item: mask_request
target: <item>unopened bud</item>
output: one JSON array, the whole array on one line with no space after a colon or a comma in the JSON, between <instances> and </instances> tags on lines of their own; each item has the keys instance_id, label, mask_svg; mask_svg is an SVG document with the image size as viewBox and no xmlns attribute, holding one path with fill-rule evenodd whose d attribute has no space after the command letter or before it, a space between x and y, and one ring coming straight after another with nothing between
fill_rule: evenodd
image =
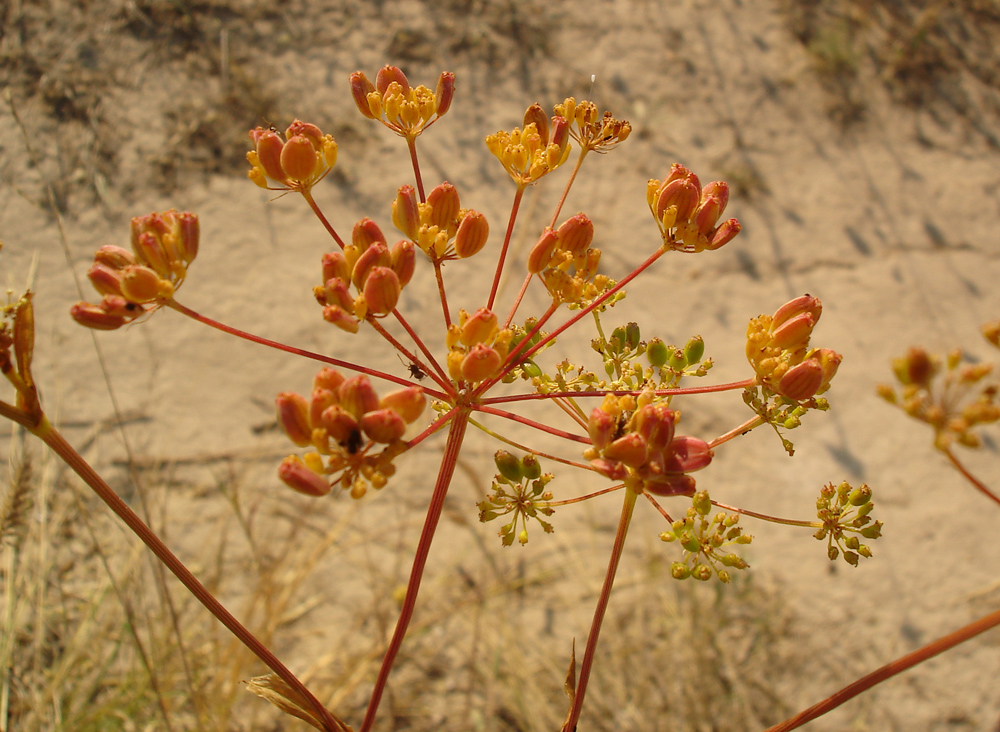
<instances>
[{"instance_id":1,"label":"unopened bud","mask_svg":"<svg viewBox=\"0 0 1000 732\"><path fill-rule=\"evenodd\" d=\"M70 308L70 315L77 323L86 327L97 330L115 330L124 325L130 319L119 313L110 313L101 306L85 302L78 302Z\"/></svg>"},{"instance_id":2,"label":"unopened bud","mask_svg":"<svg viewBox=\"0 0 1000 732\"><path fill-rule=\"evenodd\" d=\"M325 477L318 474L312 470L297 456L293 455L286 458L280 463L278 470L278 478L289 487L298 492L307 495L317 497L329 494L331 486Z\"/></svg>"},{"instance_id":3,"label":"unopened bud","mask_svg":"<svg viewBox=\"0 0 1000 732\"><path fill-rule=\"evenodd\" d=\"M309 404L303 396L290 392L283 392L278 395L275 400L278 422L285 433L293 443L300 447L308 446L312 441L312 429L309 419Z\"/></svg>"},{"instance_id":4,"label":"unopened bud","mask_svg":"<svg viewBox=\"0 0 1000 732\"><path fill-rule=\"evenodd\" d=\"M325 389L335 393L345 380L343 374L330 367L324 367L314 376L313 385L313 389Z\"/></svg>"},{"instance_id":5,"label":"unopened bud","mask_svg":"<svg viewBox=\"0 0 1000 732\"><path fill-rule=\"evenodd\" d=\"M454 246L456 255L461 258L467 258L479 252L484 246L488 238L489 232L488 222L483 214L474 210L469 210L462 219L457 231Z\"/></svg>"},{"instance_id":6,"label":"unopened bud","mask_svg":"<svg viewBox=\"0 0 1000 732\"><path fill-rule=\"evenodd\" d=\"M529 273L534 274L541 272L548 267L559 245L559 240L557 234L553 229L546 227L538 241L533 247L529 254L528 259L527 266Z\"/></svg>"},{"instance_id":7,"label":"unopened bud","mask_svg":"<svg viewBox=\"0 0 1000 732\"><path fill-rule=\"evenodd\" d=\"M688 364L692 364L699 363L704 355L705 345L702 337L699 335L691 338L684 346L684 354Z\"/></svg>"},{"instance_id":8,"label":"unopened bud","mask_svg":"<svg viewBox=\"0 0 1000 732\"><path fill-rule=\"evenodd\" d=\"M711 463L714 453L706 441L690 436L677 436L670 444L664 455L664 464L666 472L677 473L688 473L702 469Z\"/></svg>"},{"instance_id":9,"label":"unopened bud","mask_svg":"<svg viewBox=\"0 0 1000 732\"><path fill-rule=\"evenodd\" d=\"M315 174L320 163L320 155L308 138L302 135L296 135L288 139L281 151L280 162L283 171L289 179L304 183L311 179Z\"/></svg>"},{"instance_id":10,"label":"unopened bud","mask_svg":"<svg viewBox=\"0 0 1000 732\"><path fill-rule=\"evenodd\" d=\"M655 480L647 481L644 486L645 490L650 494L664 497L681 495L690 496L694 494L696 486L696 480L689 475L677 474L672 474L659 477Z\"/></svg>"},{"instance_id":11,"label":"unopened bud","mask_svg":"<svg viewBox=\"0 0 1000 732\"><path fill-rule=\"evenodd\" d=\"M485 308L481 308L471 315L461 327L460 341L465 347L490 342L498 332L498 320L496 315L491 311Z\"/></svg>"},{"instance_id":12,"label":"unopened bud","mask_svg":"<svg viewBox=\"0 0 1000 732\"><path fill-rule=\"evenodd\" d=\"M389 267L391 263L391 255L387 246L383 243L374 243L360 255L354 265L351 277L353 284L360 289L364 287L371 271L376 267Z\"/></svg>"},{"instance_id":13,"label":"unopened bud","mask_svg":"<svg viewBox=\"0 0 1000 732\"><path fill-rule=\"evenodd\" d=\"M375 91L375 87L362 72L355 72L350 75L350 84L352 96L360 112L366 117L370 119L378 119L377 115L373 114L368 101L368 95Z\"/></svg>"},{"instance_id":14,"label":"unopened bud","mask_svg":"<svg viewBox=\"0 0 1000 732\"><path fill-rule=\"evenodd\" d=\"M406 236L410 239L416 241L418 237L420 225L419 212L415 191L412 186L404 185L398 189L397 196L392 205L392 216L393 224Z\"/></svg>"},{"instance_id":15,"label":"unopened bud","mask_svg":"<svg viewBox=\"0 0 1000 732\"><path fill-rule=\"evenodd\" d=\"M534 124L539 135L542 146L548 145L549 139L549 118L543 109L540 104L536 103L527 108L523 119L524 127L526 127L530 124Z\"/></svg>"},{"instance_id":16,"label":"unopened bud","mask_svg":"<svg viewBox=\"0 0 1000 732\"><path fill-rule=\"evenodd\" d=\"M399 85L404 96L408 96L410 90L410 86L406 77L402 70L395 66L387 65L380 69L377 75L375 84L376 88L380 95L384 96L391 83L395 82Z\"/></svg>"},{"instance_id":17,"label":"unopened bud","mask_svg":"<svg viewBox=\"0 0 1000 732\"><path fill-rule=\"evenodd\" d=\"M588 420L588 433L595 448L602 451L610 442L617 428L617 419L598 407L593 409Z\"/></svg>"},{"instance_id":18,"label":"unopened bud","mask_svg":"<svg viewBox=\"0 0 1000 732\"><path fill-rule=\"evenodd\" d=\"M536 480L541 477L542 471L540 462L537 456L533 454L526 454L521 459L522 470L525 477L529 480Z\"/></svg>"},{"instance_id":19,"label":"unopened bud","mask_svg":"<svg viewBox=\"0 0 1000 732\"><path fill-rule=\"evenodd\" d=\"M583 213L579 213L562 223L556 233L559 239L559 248L568 252L575 257L581 254L588 249L593 240L594 232L593 222Z\"/></svg>"},{"instance_id":20,"label":"unopened bud","mask_svg":"<svg viewBox=\"0 0 1000 732\"><path fill-rule=\"evenodd\" d=\"M345 331L351 333L357 333L359 329L359 323L354 316L338 305L329 305L323 309L323 318L328 322L335 325Z\"/></svg>"},{"instance_id":21,"label":"unopened bud","mask_svg":"<svg viewBox=\"0 0 1000 732\"><path fill-rule=\"evenodd\" d=\"M611 442L603 452L605 459L619 461L632 468L636 468L647 462L647 444L644 438L636 433L629 433Z\"/></svg>"},{"instance_id":22,"label":"unopened bud","mask_svg":"<svg viewBox=\"0 0 1000 732\"><path fill-rule=\"evenodd\" d=\"M173 286L168 280L163 280L150 268L139 265L133 265L122 270L120 280L121 294L127 299L136 303L150 303L162 299L169 299L173 293Z\"/></svg>"},{"instance_id":23,"label":"unopened bud","mask_svg":"<svg viewBox=\"0 0 1000 732\"><path fill-rule=\"evenodd\" d=\"M258 160L268 177L278 182L283 182L287 179L281 163L281 154L285 143L276 132L258 127L249 134L254 141Z\"/></svg>"},{"instance_id":24,"label":"unopened bud","mask_svg":"<svg viewBox=\"0 0 1000 732\"><path fill-rule=\"evenodd\" d=\"M104 264L97 262L87 271L87 276L96 290L102 295L122 295L121 288L121 282L122 274L120 270L116 268L112 268Z\"/></svg>"},{"instance_id":25,"label":"unopened bud","mask_svg":"<svg viewBox=\"0 0 1000 732\"><path fill-rule=\"evenodd\" d=\"M352 242L359 252L364 252L372 245L376 243L386 244L387 240L380 228L372 219L365 217L357 222L352 229Z\"/></svg>"},{"instance_id":26,"label":"unopened bud","mask_svg":"<svg viewBox=\"0 0 1000 732\"><path fill-rule=\"evenodd\" d=\"M739 234L741 230L741 225L737 219L733 218L726 221L718 227L712 235L706 249L714 251L720 248L729 242Z\"/></svg>"},{"instance_id":27,"label":"unopened bud","mask_svg":"<svg viewBox=\"0 0 1000 732\"><path fill-rule=\"evenodd\" d=\"M357 432L359 428L359 423L357 418L338 404L332 404L321 412L320 419L312 426L324 429L329 437L338 443L348 442Z\"/></svg>"},{"instance_id":28,"label":"unopened bud","mask_svg":"<svg viewBox=\"0 0 1000 732\"><path fill-rule=\"evenodd\" d=\"M778 385L778 391L784 396L794 401L800 401L810 398L816 394L823 382L823 367L817 359L810 358L789 369L782 377Z\"/></svg>"},{"instance_id":29,"label":"unopened bud","mask_svg":"<svg viewBox=\"0 0 1000 732\"><path fill-rule=\"evenodd\" d=\"M338 390L338 401L346 410L359 419L366 413L378 409L379 399L367 376L363 375L358 375L345 380Z\"/></svg>"},{"instance_id":30,"label":"unopened bud","mask_svg":"<svg viewBox=\"0 0 1000 732\"><path fill-rule=\"evenodd\" d=\"M379 403L381 408L388 408L397 412L407 424L412 423L420 417L426 405L426 399L423 388L418 386L412 386L393 391L383 396Z\"/></svg>"},{"instance_id":31,"label":"unopened bud","mask_svg":"<svg viewBox=\"0 0 1000 732\"><path fill-rule=\"evenodd\" d=\"M444 182L430 191L425 201L431 208L431 214L429 219L426 223L444 229L448 229L453 226L460 209L460 198L456 187L448 182Z\"/></svg>"},{"instance_id":32,"label":"unopened bud","mask_svg":"<svg viewBox=\"0 0 1000 732\"><path fill-rule=\"evenodd\" d=\"M669 357L669 348L663 340L657 337L653 337L647 344L646 353L647 358L652 366L656 368L662 367L666 364Z\"/></svg>"},{"instance_id":33,"label":"unopened bud","mask_svg":"<svg viewBox=\"0 0 1000 732\"><path fill-rule=\"evenodd\" d=\"M657 200L655 211L658 220L662 219L666 210L672 206L676 208L676 222L687 222L698 206L700 193L696 184L689 178L680 178L667 183L662 187Z\"/></svg>"},{"instance_id":34,"label":"unopened bud","mask_svg":"<svg viewBox=\"0 0 1000 732\"><path fill-rule=\"evenodd\" d=\"M472 347L461 362L461 375L464 380L471 382L480 382L496 374L501 364L501 357L495 349L480 343Z\"/></svg>"},{"instance_id":35,"label":"unopened bud","mask_svg":"<svg viewBox=\"0 0 1000 732\"><path fill-rule=\"evenodd\" d=\"M439 78L435 94L436 110L437 116L440 117L447 113L450 108L453 99L455 88L455 75L451 72L442 72Z\"/></svg>"},{"instance_id":36,"label":"unopened bud","mask_svg":"<svg viewBox=\"0 0 1000 732\"><path fill-rule=\"evenodd\" d=\"M822 310L822 306L820 300L813 296L807 294L802 296L797 297L781 306L773 315L771 326L772 330L777 329L788 321L796 317L804 314L808 314L812 316L814 325L819 320Z\"/></svg>"},{"instance_id":37,"label":"unopened bud","mask_svg":"<svg viewBox=\"0 0 1000 732\"><path fill-rule=\"evenodd\" d=\"M494 456L494 461L497 469L503 477L515 484L520 482L523 476L521 461L514 455L508 451L504 450L498 450Z\"/></svg>"},{"instance_id":38,"label":"unopened bud","mask_svg":"<svg viewBox=\"0 0 1000 732\"><path fill-rule=\"evenodd\" d=\"M102 265L113 270L119 270L127 266L137 264L136 259L132 252L120 247L112 245L106 245L99 248L95 253L94 260L96 265Z\"/></svg>"},{"instance_id":39,"label":"unopened bud","mask_svg":"<svg viewBox=\"0 0 1000 732\"><path fill-rule=\"evenodd\" d=\"M390 267L376 266L370 270L365 280L364 289L364 295L370 311L376 315L387 315L394 310L400 296L401 288L397 275Z\"/></svg>"},{"instance_id":40,"label":"unopened bud","mask_svg":"<svg viewBox=\"0 0 1000 732\"><path fill-rule=\"evenodd\" d=\"M390 251L390 266L397 276L401 287L405 287L411 280L415 271L415 267L416 257L414 244L408 240L400 240L391 246Z\"/></svg>"},{"instance_id":41,"label":"unopened bud","mask_svg":"<svg viewBox=\"0 0 1000 732\"><path fill-rule=\"evenodd\" d=\"M406 424L401 416L395 411L391 409L378 409L364 415L361 420L361 426L364 432L372 441L383 444L388 444L402 438L406 430Z\"/></svg>"},{"instance_id":42,"label":"unopened bud","mask_svg":"<svg viewBox=\"0 0 1000 732\"><path fill-rule=\"evenodd\" d=\"M772 332L770 340L770 345L783 350L794 351L804 347L808 342L816 323L816 319L813 314L804 312L785 321L775 327L772 323Z\"/></svg>"}]
</instances>

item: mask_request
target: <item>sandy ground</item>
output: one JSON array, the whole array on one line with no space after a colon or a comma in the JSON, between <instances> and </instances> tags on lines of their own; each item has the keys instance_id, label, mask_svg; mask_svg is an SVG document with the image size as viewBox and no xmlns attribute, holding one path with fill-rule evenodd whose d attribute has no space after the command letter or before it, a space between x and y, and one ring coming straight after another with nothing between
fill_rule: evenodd
<instances>
[{"instance_id":1,"label":"sandy ground","mask_svg":"<svg viewBox=\"0 0 1000 732\"><path fill-rule=\"evenodd\" d=\"M57 182L73 272L81 277L97 245L127 242L127 217L172 206L200 214L202 250L179 299L188 306L253 333L405 373L404 367L367 332L350 338L323 323L310 293L329 240L301 201L291 196L274 201L247 181L230 127L310 118L339 138L341 160L316 197L340 232L369 215L390 232L389 201L411 174L402 143L357 115L347 88L347 73L398 62L415 82L431 85L442 68L457 73L454 110L421 141L426 181L450 180L490 220L494 247L499 243L514 189L481 143L483 135L518 125L526 105L586 97L632 122L633 137L606 157L589 161L564 210L592 216L608 274L622 277L658 244L644 198L646 181L681 161L706 180L727 179L735 191L729 210L745 227L739 238L716 253L668 256L634 286L615 314L672 343L700 332L717 366L708 379L727 382L749 375L742 348L746 321L805 291L821 297L825 310L813 341L845 355L825 414L810 414L796 433L792 460L764 429L726 446L698 482L720 501L778 515L808 519L821 484L848 480L872 485L885 534L859 569L827 562L821 545L802 531L752 523L751 571L776 578L825 682L790 691L790 707L808 704L877 665L964 624L1000 603L996 509L969 488L929 448L929 433L877 399L874 385L890 379L888 360L916 342L937 350L963 344L972 358L993 357L976 333L980 322L1000 316L1000 157L996 91L960 64L941 77L928 74L922 97L890 79L877 53L895 39L892 13L863 12L860 4L809 4L766 2L447 3L445 8L408 0L367 4L278 3L276 10L248 1L199 5L182 18L165 3L95 4L86 18L65 7L63 35L44 37L37 20L59 6L9 8L4 38L15 101L40 165L31 164L8 104L0 112L0 230L5 278L18 284L37 255L38 373L48 409L65 423L71 441L114 413L95 363L92 336L70 322L66 310L78 298L42 183ZM128 429L139 459L281 453L288 449L277 434L250 429L268 423L275 392L307 389L314 367L238 342L165 311L142 326L97 335L122 411L143 417ZM810 729L844 729L876 719L884 730L986 730L1000 718L1000 636L994 631L894 682ZM709 438L747 419L738 394L679 402L688 431ZM515 235L515 256L523 257L565 180L565 171L531 192ZM483 304L483 279L492 263L448 267L450 302L471 309ZM560 541L602 548L585 535L596 521L613 526L616 497L559 525ZM436 339L432 283L426 271L404 295L403 310ZM839 30L849 70L830 68L836 55L800 41L808 22ZM984 3L983 16L967 15L967 49L996 31L997 5ZM968 459L982 479L1000 485L995 440ZM34 77L9 61L19 28L27 49L48 63ZM271 463L245 465L247 490L276 491ZM121 440L110 430L93 452L105 466L122 455ZM572 635L583 638L587 612L569 614L560 653ZM635 531L655 538L662 520L643 509ZM538 534L524 551L525 562L543 561L547 538ZM456 506L474 520L473 488L458 485ZM590 332L561 341L568 354L586 354ZM220 30L226 30L229 76L221 74ZM602 555L595 553L593 576L579 579L596 588ZM409 497L418 516L424 499ZM475 469L490 474L488 458Z\"/></svg>"}]
</instances>

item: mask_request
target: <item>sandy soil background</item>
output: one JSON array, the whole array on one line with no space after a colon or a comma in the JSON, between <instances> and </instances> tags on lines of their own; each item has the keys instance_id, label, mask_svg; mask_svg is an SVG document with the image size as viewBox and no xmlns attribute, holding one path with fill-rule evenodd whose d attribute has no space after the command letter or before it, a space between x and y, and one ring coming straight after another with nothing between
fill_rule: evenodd
<instances>
[{"instance_id":1,"label":"sandy soil background","mask_svg":"<svg viewBox=\"0 0 1000 732\"><path fill-rule=\"evenodd\" d=\"M814 341L844 354L827 413L807 416L791 460L764 429L726 446L698 482L720 501L778 515L808 519L821 484L846 480L872 485L885 534L859 569L827 562L822 545L801 531L749 522L751 570L790 614L787 665L796 672L777 683L789 712L811 703L865 672L975 618L1000 603L998 513L931 452L929 433L877 399L874 385L890 379L889 359L917 342L937 351L962 344L972 359L994 357L978 336L979 323L1000 316L1000 92L1000 6L995 2L698 2L391 1L14 2L3 11L0 69L28 138L22 135L6 101L0 110L0 224L4 277L18 285L37 256L37 368L47 407L126 493L131 490L121 463L125 452L90 337L66 315L96 246L127 243L128 217L174 206L200 215L203 247L179 299L194 309L254 333L405 374L405 367L368 332L351 338L323 323L310 293L329 242L302 202L291 196L273 201L245 179L246 129L307 119L337 136L341 159L316 197L340 232L367 215L391 231L389 208L396 187L412 179L402 142L359 116L348 93L348 73L398 63L415 83L433 84L442 69L455 71L459 85L453 110L420 142L426 182L451 181L490 220L494 246L500 242L514 188L481 142L486 134L518 125L527 105L588 97L633 124L633 137L609 155L588 163L564 210L592 216L608 274L623 276L659 243L643 197L647 178L662 178L675 160L734 187L729 213L741 219L744 233L718 253L668 256L631 288L619 316L672 343L703 334L718 382L747 377L743 340L747 320L805 291L822 298L825 310ZM97 336L139 466L157 465L174 480L167 521L170 542L195 561L227 510L211 487L234 474L264 536L272 514L277 535L290 513L320 511L279 488L273 466L289 447L269 425L275 393L307 390L314 366L238 342L165 311L143 325ZM536 535L525 549L501 549L491 526L477 526L474 502L492 474L490 442L475 440L455 493L428 593L459 573L478 577L489 551L503 572L545 570L554 583L530 590L522 620L543 638L558 683L573 635L582 643L618 508L616 497L557 513L555 536ZM351 517L342 551L312 590L324 598L279 645L305 666L342 641L338 618L368 595L361 577L376 567L390 585L402 581L409 563L393 552L414 545L438 446L413 459L399 481L354 514L346 496L333 496L316 516ZM886 685L809 729L987 730L1000 718L1000 636L994 631ZM688 432L710 438L748 418L738 394L680 402ZM564 172L532 191L515 236L515 255L523 257L561 189ZM483 304L482 279L492 264L448 267L450 302L471 310ZM432 281L427 275L405 291L403 307L435 339ZM656 540L662 519L640 510L631 553L671 550ZM1000 484L996 441L989 439L968 463L987 483ZM665 567L625 561L622 584L671 583ZM622 717L615 729L667 729L657 719ZM65 223L70 263L61 249L47 187ZM562 347L584 359L591 333L561 340ZM476 726L445 708L427 725ZM566 495L589 483L566 476ZM357 539L375 536L374 549L358 549Z\"/></svg>"}]
</instances>

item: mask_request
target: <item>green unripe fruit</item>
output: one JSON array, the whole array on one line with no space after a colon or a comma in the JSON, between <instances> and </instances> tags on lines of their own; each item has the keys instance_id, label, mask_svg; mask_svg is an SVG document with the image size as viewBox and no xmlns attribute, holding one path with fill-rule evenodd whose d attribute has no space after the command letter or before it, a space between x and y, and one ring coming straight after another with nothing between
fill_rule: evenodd
<instances>
[{"instance_id":1,"label":"green unripe fruit","mask_svg":"<svg viewBox=\"0 0 1000 732\"><path fill-rule=\"evenodd\" d=\"M520 461L522 475L530 480L536 480L541 476L542 472L540 462L536 456L531 454L527 454Z\"/></svg>"},{"instance_id":2,"label":"green unripe fruit","mask_svg":"<svg viewBox=\"0 0 1000 732\"><path fill-rule=\"evenodd\" d=\"M851 491L849 497L850 505L857 506L862 506L866 504L871 500L872 492L871 488L866 484L862 484L861 486Z\"/></svg>"},{"instance_id":3,"label":"green unripe fruit","mask_svg":"<svg viewBox=\"0 0 1000 732\"><path fill-rule=\"evenodd\" d=\"M692 504L696 511L702 516L706 516L711 511L711 503L709 495L707 491L698 491L693 497Z\"/></svg>"},{"instance_id":4,"label":"green unripe fruit","mask_svg":"<svg viewBox=\"0 0 1000 732\"><path fill-rule=\"evenodd\" d=\"M693 532L686 530L681 533L679 537L681 544L684 548L686 550L690 552L696 552L700 551L701 547L700 543L693 533Z\"/></svg>"},{"instance_id":5,"label":"green unripe fruit","mask_svg":"<svg viewBox=\"0 0 1000 732\"><path fill-rule=\"evenodd\" d=\"M683 580L691 576L691 571L686 565L680 562L675 562L671 564L671 574L674 579Z\"/></svg>"},{"instance_id":6,"label":"green unripe fruit","mask_svg":"<svg viewBox=\"0 0 1000 732\"><path fill-rule=\"evenodd\" d=\"M719 580L724 583L731 583L731 576L729 572L725 570L718 570L718 576Z\"/></svg>"},{"instance_id":7,"label":"green unripe fruit","mask_svg":"<svg viewBox=\"0 0 1000 732\"><path fill-rule=\"evenodd\" d=\"M668 361L668 364L670 368L676 371L680 371L684 369L688 366L688 362L682 350L680 349L673 349L670 353Z\"/></svg>"},{"instance_id":8,"label":"green unripe fruit","mask_svg":"<svg viewBox=\"0 0 1000 732\"><path fill-rule=\"evenodd\" d=\"M523 476L521 461L513 454L505 450L498 450L494 456L495 465L502 476L513 483L519 483Z\"/></svg>"},{"instance_id":9,"label":"green unripe fruit","mask_svg":"<svg viewBox=\"0 0 1000 732\"><path fill-rule=\"evenodd\" d=\"M624 327L619 326L612 331L612 335L609 344L611 351L615 353L621 353L624 345L626 344L626 331Z\"/></svg>"},{"instance_id":10,"label":"green unripe fruit","mask_svg":"<svg viewBox=\"0 0 1000 732\"><path fill-rule=\"evenodd\" d=\"M700 362L704 354L705 347L703 338L699 335L691 338L686 344L684 348L684 355L688 363L692 364Z\"/></svg>"},{"instance_id":11,"label":"green unripe fruit","mask_svg":"<svg viewBox=\"0 0 1000 732\"><path fill-rule=\"evenodd\" d=\"M634 351L638 346L641 338L640 329L637 323L631 322L626 325L626 331L625 344L629 351Z\"/></svg>"},{"instance_id":12,"label":"green unripe fruit","mask_svg":"<svg viewBox=\"0 0 1000 732\"><path fill-rule=\"evenodd\" d=\"M531 378L536 378L542 375L542 372L540 368L536 363L529 359L520 364L525 375Z\"/></svg>"},{"instance_id":13,"label":"green unripe fruit","mask_svg":"<svg viewBox=\"0 0 1000 732\"><path fill-rule=\"evenodd\" d=\"M852 550L857 550L860 545L859 539L855 536L845 537L844 543L845 547Z\"/></svg>"},{"instance_id":14,"label":"green unripe fruit","mask_svg":"<svg viewBox=\"0 0 1000 732\"><path fill-rule=\"evenodd\" d=\"M659 338L653 338L648 342L646 350L646 357L652 366L658 368L666 364L669 356L669 349L663 340Z\"/></svg>"},{"instance_id":15,"label":"green unripe fruit","mask_svg":"<svg viewBox=\"0 0 1000 732\"><path fill-rule=\"evenodd\" d=\"M712 576L712 569L708 565L698 564L692 572L692 576L699 581L708 581Z\"/></svg>"}]
</instances>

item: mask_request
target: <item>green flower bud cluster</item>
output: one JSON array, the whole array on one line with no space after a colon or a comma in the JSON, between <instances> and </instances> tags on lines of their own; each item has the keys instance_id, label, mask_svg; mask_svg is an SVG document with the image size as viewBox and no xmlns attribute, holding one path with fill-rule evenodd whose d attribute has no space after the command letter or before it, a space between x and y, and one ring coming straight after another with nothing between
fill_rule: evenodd
<instances>
[{"instance_id":1,"label":"green flower bud cluster","mask_svg":"<svg viewBox=\"0 0 1000 732\"><path fill-rule=\"evenodd\" d=\"M546 533L553 533L553 526L539 516L551 516L555 511L548 504L554 496L545 488L554 477L550 472L543 475L540 462L535 455L527 454L520 458L505 450L495 452L494 460L499 474L495 475L492 487L494 492L478 505L480 512L479 520L484 523L502 516L512 515L510 521L502 526L499 533L503 546L511 546L516 539L522 546L528 542L528 519L535 519Z\"/></svg>"},{"instance_id":2,"label":"green flower bud cluster","mask_svg":"<svg viewBox=\"0 0 1000 732\"><path fill-rule=\"evenodd\" d=\"M502 379L503 383L511 383L518 378L531 381L537 385L541 385L551 380L531 357L523 360L515 367L506 372ZM522 346L527 336L535 327L538 319L530 316L525 322L523 326L511 325L512 335L510 342L509 352L513 353L518 349L525 351L535 346L548 334L544 331L540 330L530 337L526 345ZM539 350L544 350L555 343L554 339Z\"/></svg>"},{"instance_id":3,"label":"green flower bud cluster","mask_svg":"<svg viewBox=\"0 0 1000 732\"><path fill-rule=\"evenodd\" d=\"M817 540L827 540L829 560L834 561L842 554L844 559L853 566L857 566L860 557L870 558L872 554L868 546L860 543L859 537L871 540L881 537L882 522L872 519L870 513L874 507L871 488L865 483L855 489L846 481L835 487L831 483L823 487L817 502L817 515L823 525L814 535Z\"/></svg>"},{"instance_id":4,"label":"green flower bud cluster","mask_svg":"<svg viewBox=\"0 0 1000 732\"><path fill-rule=\"evenodd\" d=\"M592 341L592 348L603 356L605 372L612 381L602 382L599 387L609 389L633 389L654 383L658 388L672 388L677 386L684 375L705 376L713 364L710 358L702 362L704 351L704 342L701 336L692 337L683 348L666 343L656 336L648 341L642 341L639 326L634 322L614 329L610 338L599 338Z\"/></svg>"},{"instance_id":5,"label":"green flower bud cluster","mask_svg":"<svg viewBox=\"0 0 1000 732\"><path fill-rule=\"evenodd\" d=\"M743 391L743 400L764 422L772 426L789 456L794 455L794 444L780 433L780 429L791 430L800 426L802 416L812 409L823 411L829 410L829 402L821 397L812 399L810 405L796 402L761 385L749 387Z\"/></svg>"},{"instance_id":6,"label":"green flower bud cluster","mask_svg":"<svg viewBox=\"0 0 1000 732\"><path fill-rule=\"evenodd\" d=\"M722 583L729 583L732 579L729 569L746 569L749 564L735 553L722 551L726 546L750 544L753 537L744 533L739 524L739 514L720 512L709 518L712 506L708 491L698 491L692 498L692 506L688 508L684 519L674 521L670 530L660 533L660 539L666 542L678 542L684 550L683 560L671 563L671 573L674 578L681 580L691 577L704 582L716 575Z\"/></svg>"}]
</instances>

